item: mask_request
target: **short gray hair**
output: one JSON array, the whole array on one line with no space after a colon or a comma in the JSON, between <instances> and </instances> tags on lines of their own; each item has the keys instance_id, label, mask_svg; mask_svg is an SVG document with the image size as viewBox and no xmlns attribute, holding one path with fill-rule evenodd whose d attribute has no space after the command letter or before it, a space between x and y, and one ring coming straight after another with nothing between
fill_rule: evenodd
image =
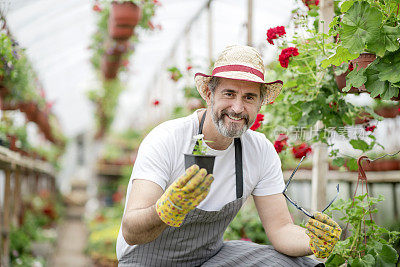
<instances>
[{"instance_id":1,"label":"short gray hair","mask_svg":"<svg viewBox=\"0 0 400 267\"><path fill-rule=\"evenodd\" d=\"M209 82L208 81L208 86L212 94L214 95L216 89L220 83L220 77L212 76ZM265 97L265 96L267 92L267 86L266 88L265 84L260 84L260 100L262 103L263 105Z\"/></svg>"}]
</instances>

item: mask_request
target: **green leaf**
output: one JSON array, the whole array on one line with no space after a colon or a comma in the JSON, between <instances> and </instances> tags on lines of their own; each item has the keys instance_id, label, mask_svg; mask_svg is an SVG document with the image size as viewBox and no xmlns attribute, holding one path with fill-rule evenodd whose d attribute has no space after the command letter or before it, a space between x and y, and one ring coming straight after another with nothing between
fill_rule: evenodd
<instances>
[{"instance_id":1,"label":"green leaf","mask_svg":"<svg viewBox=\"0 0 400 267\"><path fill-rule=\"evenodd\" d=\"M400 48L398 51L394 53L390 53L386 56L380 59L376 64L376 68L379 72L378 76L380 81L388 81L391 83L395 83L400 82Z\"/></svg>"},{"instance_id":2,"label":"green leaf","mask_svg":"<svg viewBox=\"0 0 400 267\"><path fill-rule=\"evenodd\" d=\"M368 50L369 50L374 53L381 57L383 57L384 56L386 51L394 52L395 51L399 48L399 43L397 40L400 36L400 25L394 27L383 25L385 26L381 27L377 35L368 40L367 45Z\"/></svg>"},{"instance_id":3,"label":"green leaf","mask_svg":"<svg viewBox=\"0 0 400 267\"><path fill-rule=\"evenodd\" d=\"M389 86L387 90L382 94L381 93L381 98L384 100L390 100L391 98L399 95L399 88L393 87L394 86Z\"/></svg>"},{"instance_id":4,"label":"green leaf","mask_svg":"<svg viewBox=\"0 0 400 267\"><path fill-rule=\"evenodd\" d=\"M396 251L393 247L390 246L385 244L385 245L382 246L381 254L380 252L379 255L382 259L384 261L388 263L397 263L398 255Z\"/></svg>"},{"instance_id":5,"label":"green leaf","mask_svg":"<svg viewBox=\"0 0 400 267\"><path fill-rule=\"evenodd\" d=\"M346 86L347 87L343 88L343 91L348 91L352 88L350 87L355 87L357 88L362 86L367 80L368 79L364 76L365 70L366 69L361 68L358 72L357 69L355 69L349 73L346 77Z\"/></svg>"},{"instance_id":6,"label":"green leaf","mask_svg":"<svg viewBox=\"0 0 400 267\"><path fill-rule=\"evenodd\" d=\"M337 267L345 263L345 260L341 255L337 254L331 254L325 263L325 266L328 267Z\"/></svg>"},{"instance_id":7,"label":"green leaf","mask_svg":"<svg viewBox=\"0 0 400 267\"><path fill-rule=\"evenodd\" d=\"M338 166L339 166L339 167L344 165L345 161L344 158L340 157L338 157L334 159L332 163L334 164L332 165Z\"/></svg>"},{"instance_id":8,"label":"green leaf","mask_svg":"<svg viewBox=\"0 0 400 267\"><path fill-rule=\"evenodd\" d=\"M349 158L346 163L347 167L351 170L356 170L358 169L357 160L353 158Z\"/></svg>"},{"instance_id":9,"label":"green leaf","mask_svg":"<svg viewBox=\"0 0 400 267\"><path fill-rule=\"evenodd\" d=\"M365 85L367 91L371 93L371 97L374 98L381 94L383 94L389 87L389 83L385 81L380 81L379 78L379 73L380 73L376 66L378 64L374 62L373 63L369 65L365 72L365 77L366 75L367 80L364 85Z\"/></svg>"},{"instance_id":10,"label":"green leaf","mask_svg":"<svg viewBox=\"0 0 400 267\"><path fill-rule=\"evenodd\" d=\"M364 153L367 149L368 150L369 147L368 142L367 144L364 140L358 139L354 139L350 140L350 143L354 149L358 149L363 151Z\"/></svg>"},{"instance_id":11,"label":"green leaf","mask_svg":"<svg viewBox=\"0 0 400 267\"><path fill-rule=\"evenodd\" d=\"M343 13L347 12L349 8L353 5L354 1L355 0L349 0L344 2L343 2L341 6L340 7L341 12Z\"/></svg>"},{"instance_id":12,"label":"green leaf","mask_svg":"<svg viewBox=\"0 0 400 267\"><path fill-rule=\"evenodd\" d=\"M358 53L363 51L365 47L367 40L372 40L375 36L379 35L379 28L381 27L382 19L382 15L380 11L375 7L371 7L368 3L369 2L361 1L359 2L355 2L345 14L342 21L342 28L340 36L344 47L348 49L352 53Z\"/></svg>"},{"instance_id":13,"label":"green leaf","mask_svg":"<svg viewBox=\"0 0 400 267\"><path fill-rule=\"evenodd\" d=\"M337 46L336 52L334 55L329 58L324 60L321 62L321 66L322 68L326 68L331 65L339 66L340 65L345 62L347 62L350 60L357 59L355 58L359 57L359 53L350 53L348 49L343 47L344 46L339 46L338 48Z\"/></svg>"}]
</instances>

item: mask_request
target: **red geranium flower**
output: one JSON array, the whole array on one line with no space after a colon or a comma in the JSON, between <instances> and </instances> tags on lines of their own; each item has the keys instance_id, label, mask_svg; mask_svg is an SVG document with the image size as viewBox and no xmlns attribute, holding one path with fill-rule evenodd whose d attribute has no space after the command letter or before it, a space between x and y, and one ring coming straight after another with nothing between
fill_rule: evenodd
<instances>
[{"instance_id":1,"label":"red geranium flower","mask_svg":"<svg viewBox=\"0 0 400 267\"><path fill-rule=\"evenodd\" d=\"M259 115L258 113L256 119L254 123L250 128L250 129L254 131L260 127L261 125L260 121L261 123L264 119L264 115L259 113Z\"/></svg>"},{"instance_id":2,"label":"red geranium flower","mask_svg":"<svg viewBox=\"0 0 400 267\"><path fill-rule=\"evenodd\" d=\"M100 7L98 3L95 3L93 6L93 11L97 12L101 12L102 9Z\"/></svg>"},{"instance_id":3,"label":"red geranium flower","mask_svg":"<svg viewBox=\"0 0 400 267\"><path fill-rule=\"evenodd\" d=\"M190 71L192 68L191 64L190 66L189 64L186 69L188 70L186 71Z\"/></svg>"},{"instance_id":4,"label":"red geranium flower","mask_svg":"<svg viewBox=\"0 0 400 267\"><path fill-rule=\"evenodd\" d=\"M376 125L372 125L372 126L367 125L366 127L365 125L365 131L367 131L374 132L374 131L376 127Z\"/></svg>"},{"instance_id":5,"label":"red geranium flower","mask_svg":"<svg viewBox=\"0 0 400 267\"><path fill-rule=\"evenodd\" d=\"M159 100L154 100L152 104L155 106L158 106L160 104Z\"/></svg>"},{"instance_id":6,"label":"red geranium flower","mask_svg":"<svg viewBox=\"0 0 400 267\"><path fill-rule=\"evenodd\" d=\"M281 133L278 137L276 141L274 142L274 146L277 152L278 153L279 153L286 148L287 144L288 137L285 134Z\"/></svg>"},{"instance_id":7,"label":"red geranium flower","mask_svg":"<svg viewBox=\"0 0 400 267\"><path fill-rule=\"evenodd\" d=\"M279 57L279 59L280 65L284 68L288 68L289 58L293 56L298 56L299 54L298 49L294 47L289 47L284 49L283 49Z\"/></svg>"},{"instance_id":8,"label":"red geranium flower","mask_svg":"<svg viewBox=\"0 0 400 267\"><path fill-rule=\"evenodd\" d=\"M348 65L348 70L349 72L353 70L354 68L353 63L350 62L349 67Z\"/></svg>"},{"instance_id":9,"label":"red geranium flower","mask_svg":"<svg viewBox=\"0 0 400 267\"><path fill-rule=\"evenodd\" d=\"M292 152L295 158L302 158L304 156L308 156L306 155L312 152L312 151L311 147L306 143L303 143L298 146L296 146L292 147Z\"/></svg>"},{"instance_id":10,"label":"red geranium flower","mask_svg":"<svg viewBox=\"0 0 400 267\"><path fill-rule=\"evenodd\" d=\"M303 3L308 7L306 8L310 9L310 6L315 5L313 6L318 6L319 4L319 0L303 0Z\"/></svg>"},{"instance_id":11,"label":"red geranium flower","mask_svg":"<svg viewBox=\"0 0 400 267\"><path fill-rule=\"evenodd\" d=\"M282 36L286 34L284 26L279 26L277 27L268 29L267 34L267 40L270 44L274 45L273 40L278 38L278 37Z\"/></svg>"}]
</instances>

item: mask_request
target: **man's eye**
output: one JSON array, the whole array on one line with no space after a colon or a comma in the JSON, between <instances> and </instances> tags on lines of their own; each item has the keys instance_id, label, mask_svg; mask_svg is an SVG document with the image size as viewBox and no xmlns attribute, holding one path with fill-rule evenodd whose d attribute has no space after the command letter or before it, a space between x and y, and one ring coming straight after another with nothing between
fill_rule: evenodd
<instances>
[{"instance_id":1,"label":"man's eye","mask_svg":"<svg viewBox=\"0 0 400 267\"><path fill-rule=\"evenodd\" d=\"M247 96L246 99L249 100L254 100L254 97L250 96Z\"/></svg>"},{"instance_id":2,"label":"man's eye","mask_svg":"<svg viewBox=\"0 0 400 267\"><path fill-rule=\"evenodd\" d=\"M224 93L226 94L224 95L229 97L234 95L231 93Z\"/></svg>"}]
</instances>

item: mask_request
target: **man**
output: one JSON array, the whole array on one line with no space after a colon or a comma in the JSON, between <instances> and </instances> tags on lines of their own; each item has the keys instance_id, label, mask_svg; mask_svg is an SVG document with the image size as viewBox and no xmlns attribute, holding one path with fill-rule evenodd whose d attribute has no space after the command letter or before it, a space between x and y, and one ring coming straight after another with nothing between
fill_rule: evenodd
<instances>
[{"instance_id":1,"label":"man","mask_svg":"<svg viewBox=\"0 0 400 267\"><path fill-rule=\"evenodd\" d=\"M319 257L327 257L340 236L340 227L327 216L319 213L307 225L307 230L293 224L283 194L284 185L280 160L272 144L260 133L248 129L253 124L261 106L274 100L282 88L282 81L264 83L264 66L260 54L253 48L246 46L229 46L222 53L215 63L212 75L196 74L195 78L197 89L207 104L207 110L198 110L190 116L162 123L150 132L140 146L128 188L127 201L117 243L117 255L120 266L286 266L314 266L319 263L305 256L313 253ZM233 241L223 242L222 236L226 228L235 216L249 195L253 196L260 218L267 235L273 246L260 245L246 241ZM213 141L207 144L209 153L216 156L214 170L212 175L195 165L184 171L184 153L192 153L195 143L192 136L202 133L205 140Z\"/></svg>"}]
</instances>

